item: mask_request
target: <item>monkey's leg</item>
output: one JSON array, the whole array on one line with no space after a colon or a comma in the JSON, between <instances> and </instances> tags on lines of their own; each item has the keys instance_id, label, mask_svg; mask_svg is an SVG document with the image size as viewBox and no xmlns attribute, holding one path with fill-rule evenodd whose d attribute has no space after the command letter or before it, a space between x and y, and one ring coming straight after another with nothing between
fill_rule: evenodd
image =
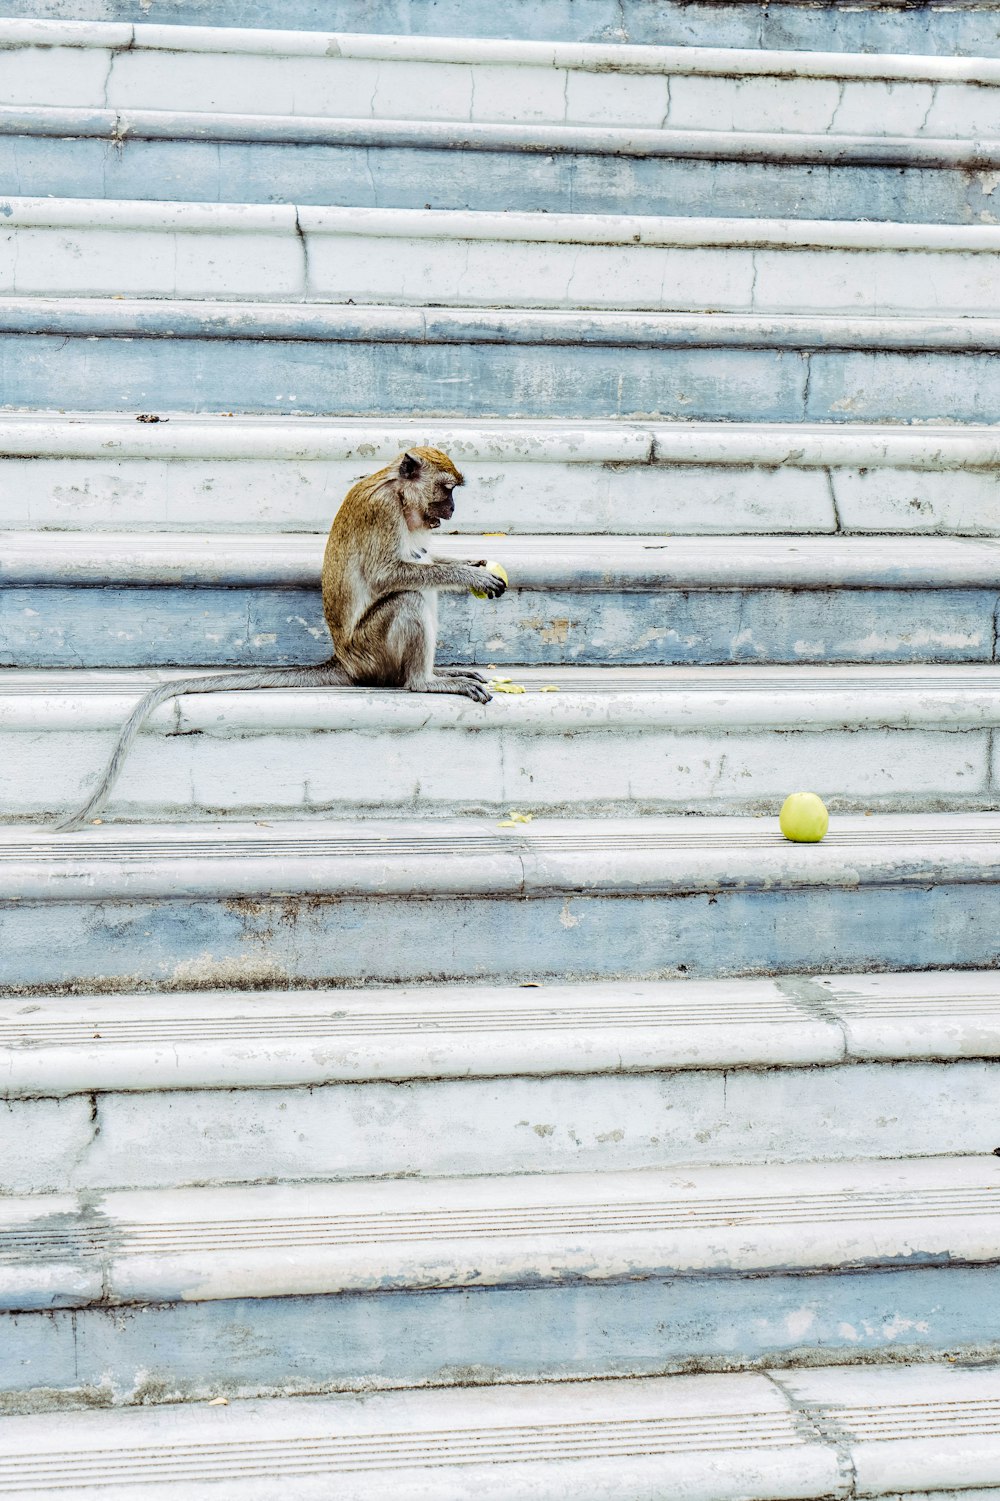
<instances>
[{"instance_id":1,"label":"monkey's leg","mask_svg":"<svg viewBox=\"0 0 1000 1501\"><path fill-rule=\"evenodd\" d=\"M486 703L492 697L481 682L467 674L444 675L436 672L435 665L437 612L435 595L431 592L410 591L382 601L370 613L353 638L352 649L378 666L371 679L415 693L443 693L467 697L477 702Z\"/></svg>"}]
</instances>

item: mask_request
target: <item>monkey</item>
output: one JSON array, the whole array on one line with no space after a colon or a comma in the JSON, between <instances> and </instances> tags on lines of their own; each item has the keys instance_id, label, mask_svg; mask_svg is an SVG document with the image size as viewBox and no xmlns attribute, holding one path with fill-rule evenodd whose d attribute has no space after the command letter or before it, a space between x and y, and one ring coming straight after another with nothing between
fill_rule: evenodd
<instances>
[{"instance_id":1,"label":"monkey","mask_svg":"<svg viewBox=\"0 0 1000 1501\"><path fill-rule=\"evenodd\" d=\"M166 682L147 692L128 717L101 779L85 805L53 826L60 833L79 829L102 809L140 728L152 711L174 697L196 693L290 687L365 686L403 689L411 692L461 695L481 704L492 699L481 674L467 668L435 668L438 590L476 590L492 599L503 594L507 584L481 561L458 561L429 554L428 534L454 515L453 492L465 479L448 456L436 448L416 447L404 451L390 465L358 481L347 493L333 520L322 565L322 603L334 650L328 661L312 667L254 668Z\"/></svg>"}]
</instances>

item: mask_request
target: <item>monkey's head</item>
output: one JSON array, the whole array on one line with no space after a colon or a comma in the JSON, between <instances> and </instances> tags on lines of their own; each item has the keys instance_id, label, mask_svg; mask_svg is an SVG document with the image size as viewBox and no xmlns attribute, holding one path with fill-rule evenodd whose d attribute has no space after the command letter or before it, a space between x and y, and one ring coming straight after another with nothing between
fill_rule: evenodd
<instances>
[{"instance_id":1,"label":"monkey's head","mask_svg":"<svg viewBox=\"0 0 1000 1501\"><path fill-rule=\"evenodd\" d=\"M444 520L450 520L455 509L452 493L455 488L464 483L463 477L449 457L440 450L427 447L414 447L400 455L398 466L400 501L409 530L437 529Z\"/></svg>"}]
</instances>

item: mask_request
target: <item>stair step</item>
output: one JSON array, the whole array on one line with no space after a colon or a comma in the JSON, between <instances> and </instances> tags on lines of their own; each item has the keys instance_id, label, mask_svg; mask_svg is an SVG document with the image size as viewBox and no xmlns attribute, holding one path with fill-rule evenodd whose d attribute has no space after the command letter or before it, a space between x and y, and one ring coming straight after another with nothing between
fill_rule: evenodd
<instances>
[{"instance_id":1,"label":"stair step","mask_svg":"<svg viewBox=\"0 0 1000 1501\"><path fill-rule=\"evenodd\" d=\"M707 201L721 214L754 218L765 203L773 214L810 219L858 219L955 224L994 223L995 168L1000 160L1000 140L764 131L651 129L610 125L467 123L440 121L375 120L138 109L123 111L45 105L0 107L0 193L46 197L359 205L377 208L509 210L603 214L633 213L639 204L647 214L702 215Z\"/></svg>"},{"instance_id":2,"label":"stair step","mask_svg":"<svg viewBox=\"0 0 1000 1501\"><path fill-rule=\"evenodd\" d=\"M394 1081L607 1075L664 1071L1000 1057L1000 977L994 970L822 976L815 978L495 987L431 987L422 989L183 993L167 996L44 997L28 1007L12 998L0 1005L5 1098L58 1098L86 1092L222 1089Z\"/></svg>"},{"instance_id":3,"label":"stair step","mask_svg":"<svg viewBox=\"0 0 1000 1501\"><path fill-rule=\"evenodd\" d=\"M1000 869L1000 814L842 816L821 846L790 846L772 825L745 818L543 819L511 829L472 819L375 824L300 821L91 828L75 836L7 827L0 842L0 948L5 995L66 986L102 990L218 988L420 981L695 977L798 970L983 966L995 963Z\"/></svg>"},{"instance_id":4,"label":"stair step","mask_svg":"<svg viewBox=\"0 0 1000 1501\"><path fill-rule=\"evenodd\" d=\"M894 1262L906 1246L914 1267L946 1255L966 1265L995 1263L1000 1225L1000 1166L991 1155L902 1161L689 1168L683 1171L518 1176L114 1192L86 1204L46 1195L2 1200L0 1305L6 1311L148 1302L219 1301L231 1298L506 1287L524 1283L609 1283L682 1274L810 1272L861 1263L872 1269Z\"/></svg>"},{"instance_id":5,"label":"stair step","mask_svg":"<svg viewBox=\"0 0 1000 1501\"><path fill-rule=\"evenodd\" d=\"M819 313L985 314L1000 312L994 264L1000 247L1000 228L983 226L905 225L797 220L467 213L415 210L12 198L0 240L0 292L14 295L182 298L293 298L307 302L455 306L732 311L746 314Z\"/></svg>"},{"instance_id":6,"label":"stair step","mask_svg":"<svg viewBox=\"0 0 1000 1501\"><path fill-rule=\"evenodd\" d=\"M528 23L402 0L341 8L334 34L309 0L204 5L125 0L19 0L48 16L0 19L0 438L13 530L0 544L0 959L0 1412L47 1416L41 1449L27 1419L1 1418L0 1494L119 1490L154 1497L209 1478L226 1494L350 1492L353 1496L502 1494L737 1501L1000 1492L994 1406L1000 1401L1000 1059L997 583L1000 310L987 272L1000 247L1000 12L804 9L667 3L637 22L633 0L542 0ZM169 706L144 733L109 814L71 837L27 824L81 799L136 693L180 667L322 661L330 651L317 588L323 532L349 482L418 438L454 451L480 489L442 553L503 559L514 585L496 605L445 598L440 660L479 663L514 688L486 707L362 689L193 696ZM92 1412L52 1426L52 1409L307 1396L314 1404L203 1409L195 1439L184 1411L115 1439ZM833 806L832 831L815 847L785 842L774 819L782 795L808 780ZM761 1407L721 1373L792 1361ZM992 1364L963 1384L898 1363ZM825 1363L884 1363L847 1390ZM561 1386L555 1410L543 1388L526 1431L523 1382ZM516 40L467 35L509 25Z\"/></svg>"},{"instance_id":7,"label":"stair step","mask_svg":"<svg viewBox=\"0 0 1000 1501\"><path fill-rule=\"evenodd\" d=\"M542 0L512 4L502 10L439 0L353 0L338 7L337 14L347 28L378 34L408 32L439 36L506 37L518 40L716 46L943 55L998 56L1000 41L995 3L934 5L914 10L876 0L856 8L824 7L814 11L799 0L774 0L765 7L756 0L735 0L722 9L710 0L665 0L653 10L634 0ZM7 0L7 16L49 20L55 8L63 20L296 29L323 32L330 24L330 9L322 0L167 0L58 0Z\"/></svg>"},{"instance_id":8,"label":"stair step","mask_svg":"<svg viewBox=\"0 0 1000 1501\"><path fill-rule=\"evenodd\" d=\"M1000 982L994 970L751 980L336 991L212 992L62 998L45 992L0 1003L0 1041L5 1117L0 1193L96 1192L246 1181L352 1180L366 1177L617 1171L699 1165L993 1153L1000 1096Z\"/></svg>"},{"instance_id":9,"label":"stair step","mask_svg":"<svg viewBox=\"0 0 1000 1501\"><path fill-rule=\"evenodd\" d=\"M95 1413L61 1413L57 1424L42 1414L2 1419L6 1453L0 1477L0 1494L62 1495L67 1484L84 1494L127 1487L131 1496L187 1494L192 1482L211 1485L220 1498L256 1497L269 1481L296 1501L327 1496L332 1483L345 1501L382 1501L389 1495L426 1493L439 1501L466 1501L470 1493L505 1501L553 1501L584 1492L595 1501L634 1501L666 1480L692 1501L764 1501L779 1495L824 1499L846 1495L839 1450L826 1438L819 1404L808 1424L776 1376L731 1375L398 1392L294 1401L245 1401L222 1407L167 1406ZM978 1371L976 1388L937 1377L938 1386L918 1388L928 1424L962 1395L967 1421L991 1413L996 1379ZM907 1453L913 1444L890 1442L910 1432L910 1408L903 1405L875 1452ZM939 1472L959 1446L942 1436L934 1450ZM855 1398L852 1414L857 1429L876 1417ZM915 1373L901 1367L896 1378L904 1401L913 1387L900 1380ZM979 1473L992 1474L984 1453ZM812 1374L788 1372L789 1381Z\"/></svg>"},{"instance_id":10,"label":"stair step","mask_svg":"<svg viewBox=\"0 0 1000 1501\"><path fill-rule=\"evenodd\" d=\"M0 414L0 450L7 526L51 530L326 532L340 499L355 481L414 443L443 447L459 464L467 480L450 531L670 534L871 532L999 534L996 472L1000 447L995 428L951 426L885 427L863 424L790 424L527 422L400 424L332 422L321 419L163 414L157 423L140 423L134 415L50 413Z\"/></svg>"},{"instance_id":11,"label":"stair step","mask_svg":"<svg viewBox=\"0 0 1000 1501\"><path fill-rule=\"evenodd\" d=\"M455 697L429 705L417 695L365 689L282 689L182 697L157 710L129 758L104 817L196 818L205 814L383 816L443 815L490 811L502 817L513 806L538 813L775 812L789 789L806 779L834 809L907 811L994 806L1000 763L991 739L1000 722L1000 669L995 667L787 668L742 667L737 669L510 669L523 694L498 693L486 710ZM140 696L171 673L28 672L0 671L0 745L5 819L44 819L81 805L106 761L118 730Z\"/></svg>"},{"instance_id":12,"label":"stair step","mask_svg":"<svg viewBox=\"0 0 1000 1501\"><path fill-rule=\"evenodd\" d=\"M589 312L324 306L289 303L215 303L143 299L0 298L0 355L6 362L6 405L104 410L112 391L120 408L133 411L198 410L392 416L650 418L750 420L991 421L1000 414L996 351L1000 346L1000 319Z\"/></svg>"},{"instance_id":13,"label":"stair step","mask_svg":"<svg viewBox=\"0 0 1000 1501\"><path fill-rule=\"evenodd\" d=\"M19 20L0 21L0 87L11 105L59 102L64 106L126 110L130 108L368 118L434 118L458 121L613 123L649 128L841 131L846 134L989 136L1000 132L1000 63L996 60L813 51L639 46L340 33Z\"/></svg>"},{"instance_id":14,"label":"stair step","mask_svg":"<svg viewBox=\"0 0 1000 1501\"><path fill-rule=\"evenodd\" d=\"M501 558L512 584L502 600L488 604L454 592L442 594L439 661L498 665L651 665L746 662L992 662L994 654L998 551L993 540L931 537L491 537L441 537L440 556ZM29 533L7 533L0 562L0 665L30 668L301 664L325 661L331 651L318 586L323 540L316 536Z\"/></svg>"},{"instance_id":15,"label":"stair step","mask_svg":"<svg viewBox=\"0 0 1000 1501\"><path fill-rule=\"evenodd\" d=\"M382 1501L390 1495L426 1493L437 1501L464 1501L472 1493L493 1501L557 1501L583 1493L597 1501L637 1501L667 1486L692 1501L765 1501L794 1496L807 1501L907 1493L932 1485L936 1496L972 1496L1000 1483L1000 1446L994 1429L1000 1386L997 1366L895 1365L837 1368L779 1367L760 1374L690 1375L632 1380L407 1391L289 1401L257 1400L212 1407L164 1406L112 1411L22 1416L3 1420L6 1449L0 1492L24 1496L127 1489L130 1496L188 1494L192 1483L211 1484L220 1498L250 1501L270 1482L296 1501L327 1497L332 1484L347 1501Z\"/></svg>"},{"instance_id":16,"label":"stair step","mask_svg":"<svg viewBox=\"0 0 1000 1501\"><path fill-rule=\"evenodd\" d=\"M231 1390L250 1394L274 1391L276 1363L284 1392L365 1384L441 1382L470 1367L494 1379L657 1374L710 1361L731 1366L803 1355L830 1358L996 1355L1000 1339L997 1258L1000 1230L1000 1163L989 1157L638 1172L195 1189L0 1200L0 1299L5 1337L0 1389L10 1398L37 1400L41 1387L79 1399L102 1384L116 1402L140 1399L153 1365L161 1393L197 1399L224 1377Z\"/></svg>"},{"instance_id":17,"label":"stair step","mask_svg":"<svg viewBox=\"0 0 1000 1501\"><path fill-rule=\"evenodd\" d=\"M983 588L996 584L1000 542L992 538L847 536L713 537L537 535L513 536L489 533L434 537L444 556L459 558L486 548L502 551L515 585L531 591L552 588L645 590L726 587L820 589L835 587L873 590ZM180 577L189 589L228 585L298 588L318 586L325 535L179 534L12 532L3 537L2 576L5 585L163 586Z\"/></svg>"}]
</instances>

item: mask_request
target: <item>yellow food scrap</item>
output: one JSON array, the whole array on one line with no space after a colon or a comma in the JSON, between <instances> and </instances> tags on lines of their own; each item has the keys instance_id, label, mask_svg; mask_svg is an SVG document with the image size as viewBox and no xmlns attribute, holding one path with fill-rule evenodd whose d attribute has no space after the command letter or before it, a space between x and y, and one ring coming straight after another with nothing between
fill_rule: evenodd
<instances>
[{"instance_id":1,"label":"yellow food scrap","mask_svg":"<svg viewBox=\"0 0 1000 1501\"><path fill-rule=\"evenodd\" d=\"M533 814L520 812L516 810L511 810L508 815L508 818L497 825L500 827L513 827L530 823L533 819Z\"/></svg>"},{"instance_id":2,"label":"yellow food scrap","mask_svg":"<svg viewBox=\"0 0 1000 1501\"><path fill-rule=\"evenodd\" d=\"M527 691L523 685L515 684L509 681L503 682L498 682L490 681L489 686L493 692L504 694L523 694Z\"/></svg>"},{"instance_id":3,"label":"yellow food scrap","mask_svg":"<svg viewBox=\"0 0 1000 1501\"><path fill-rule=\"evenodd\" d=\"M559 692L560 690L558 686L549 684L542 686L537 690L541 693L548 693Z\"/></svg>"}]
</instances>

